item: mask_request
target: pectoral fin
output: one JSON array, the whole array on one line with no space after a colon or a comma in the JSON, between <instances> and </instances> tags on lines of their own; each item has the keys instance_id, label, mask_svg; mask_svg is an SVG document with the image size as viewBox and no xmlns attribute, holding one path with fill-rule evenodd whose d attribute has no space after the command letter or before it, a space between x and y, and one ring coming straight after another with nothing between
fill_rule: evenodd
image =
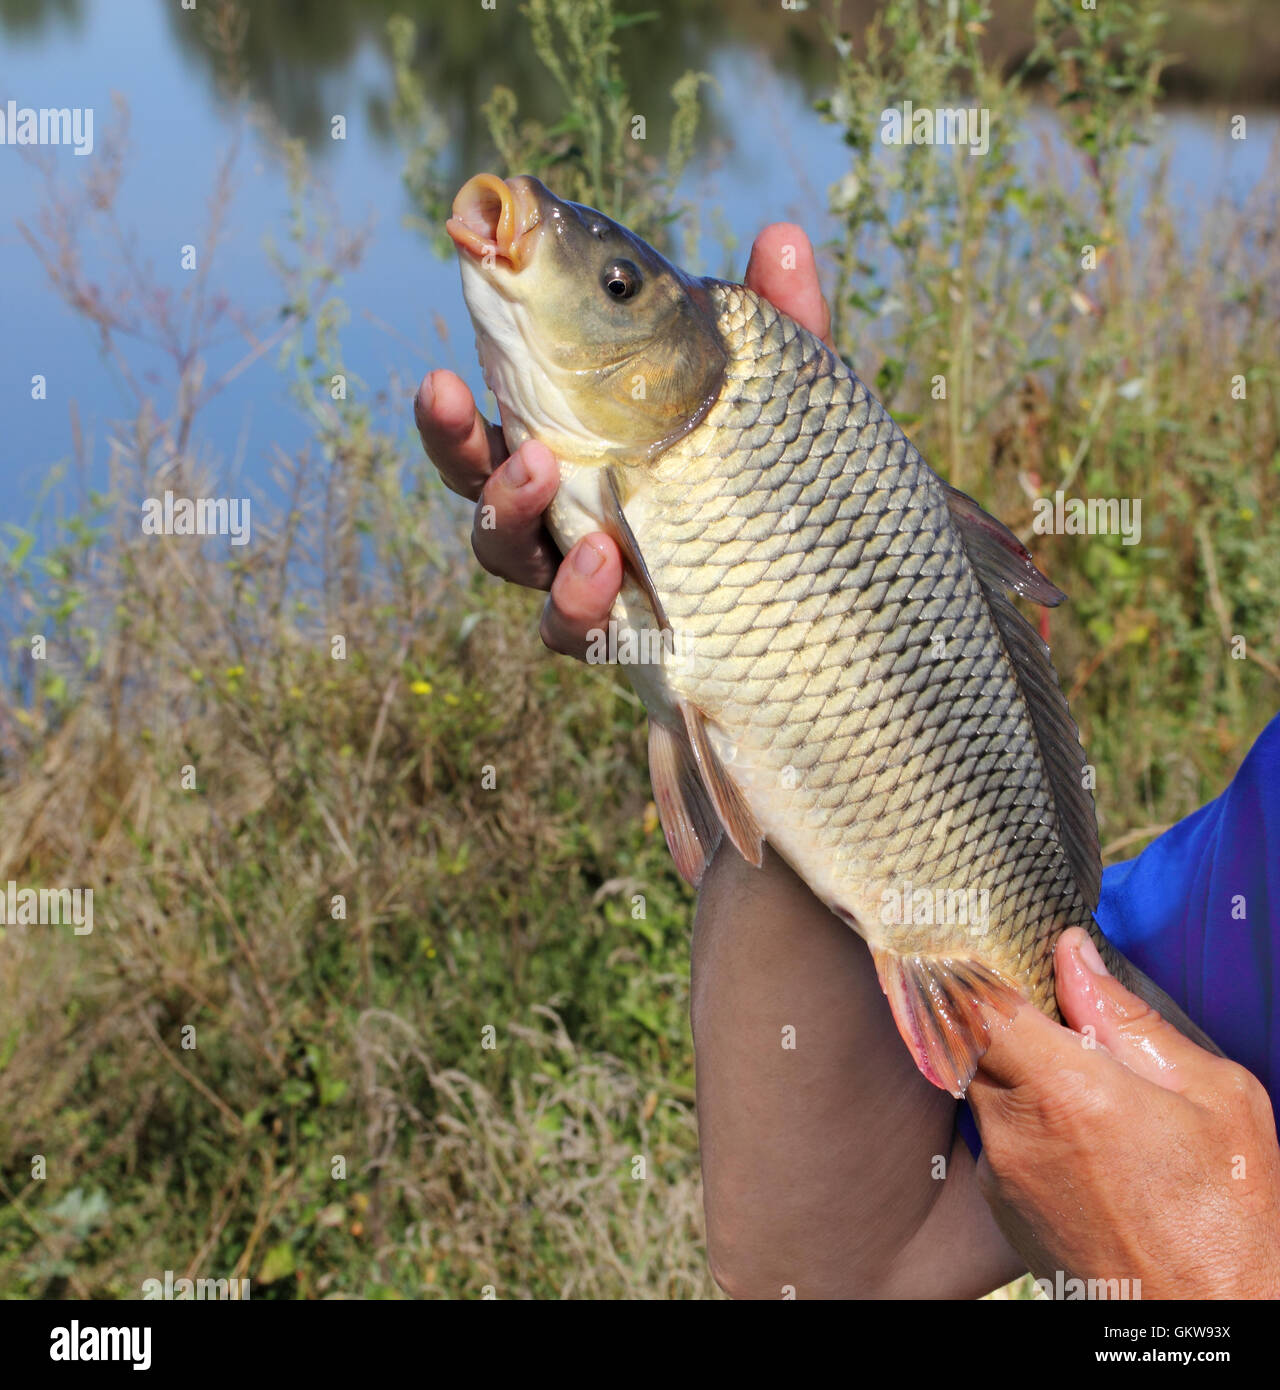
<instances>
[{"instance_id":1,"label":"pectoral fin","mask_svg":"<svg viewBox=\"0 0 1280 1390\"><path fill-rule=\"evenodd\" d=\"M660 628L669 631L671 626L633 533L624 513L615 467L607 466L602 469L601 486L601 499L606 531L619 547L626 568L645 594Z\"/></svg>"},{"instance_id":2,"label":"pectoral fin","mask_svg":"<svg viewBox=\"0 0 1280 1390\"><path fill-rule=\"evenodd\" d=\"M759 868L763 862L763 833L733 778L716 753L710 741L702 712L686 701L681 701L679 705L702 784L720 822L735 847L745 860Z\"/></svg>"}]
</instances>

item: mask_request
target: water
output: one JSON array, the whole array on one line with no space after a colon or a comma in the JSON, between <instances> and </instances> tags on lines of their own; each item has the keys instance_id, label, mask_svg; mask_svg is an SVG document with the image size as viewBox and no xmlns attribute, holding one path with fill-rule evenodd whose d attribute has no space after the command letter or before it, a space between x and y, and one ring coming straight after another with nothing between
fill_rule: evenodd
<instances>
[{"instance_id":1,"label":"water","mask_svg":"<svg viewBox=\"0 0 1280 1390\"><path fill-rule=\"evenodd\" d=\"M380 36L388 7L335 5L257 9L249 54L254 83L287 129L308 139L315 170L347 224L371 226L363 262L339 288L352 313L342 339L347 370L371 393L396 393L408 448L417 449L408 398L423 371L449 365L481 391L455 265L436 257L422 235L406 226L401 151L387 133L385 106L393 85ZM175 294L183 288L182 245L202 246L215 174L235 134L190 17L171 4L134 0L65 0L36 10L19 0L0 2L0 104L94 108L96 151L84 159L65 149L48 151L58 174L74 182L101 160L115 91L130 107L129 157L119 199L122 223L136 235L136 258ZM121 373L102 353L95 330L59 300L14 222L37 229L44 182L18 148L0 147L0 381L5 403L0 444L1 521L22 526L77 509L85 487L104 486L111 439L134 414L134 398ZM637 67L649 85L636 106L660 114L670 83L685 67L707 66L718 79L702 153L683 179L681 193L701 207L718 206L740 271L752 236L764 222L784 217L800 221L818 238L829 234L825 191L848 167L838 132L810 109L821 79L810 50L764 51L720 23L708 7L692 4L678 44L667 31L628 40L649 45ZM277 448L291 455L313 435L313 425L291 398L272 352L241 373L203 412L191 450L216 470L220 492L272 497L270 475ZM263 335L278 323L283 291L263 250L267 236L285 241L288 204L283 170L254 130L246 130L229 206L227 235L216 251L214 280ZM1270 144L1280 126L1274 111L1251 111L1248 142L1227 139L1227 113L1199 107L1168 115L1154 147L1133 156L1147 167L1166 154L1190 230L1216 191L1242 196L1264 173ZM440 27L437 47L423 59L445 111L460 175L484 157L478 98L495 79L513 83L526 104L546 99L536 71L461 22ZM111 244L96 234L83 247L87 268L105 288L122 270ZM85 469L40 500L55 469L72 461L72 403L85 439ZM247 350L243 337L225 330L209 355L208 381L231 368ZM172 374L157 351L129 355L158 374L153 385L162 409L171 401ZM722 274L729 268L718 236L702 236L700 269ZM1053 119L1044 112L1027 132L1027 158L1039 158L1039 131ZM334 112L347 117L346 141L326 138ZM32 400L31 377L47 377L47 400ZM660 115L652 117L654 147L665 148ZM437 313L447 329L442 341L433 324Z\"/></svg>"}]
</instances>

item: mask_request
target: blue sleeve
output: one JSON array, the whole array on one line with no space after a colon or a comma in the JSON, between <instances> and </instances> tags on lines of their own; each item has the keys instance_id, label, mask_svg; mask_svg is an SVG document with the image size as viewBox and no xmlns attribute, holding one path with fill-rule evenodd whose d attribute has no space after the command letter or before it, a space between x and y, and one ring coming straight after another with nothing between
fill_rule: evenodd
<instances>
[{"instance_id":1,"label":"blue sleeve","mask_svg":"<svg viewBox=\"0 0 1280 1390\"><path fill-rule=\"evenodd\" d=\"M1096 919L1109 940L1178 1002L1232 1058L1253 1073L1264 1085L1280 1115L1280 1041L1273 1026L1273 1004L1280 981L1280 773L1280 715L1267 725L1223 795L1161 834L1138 858L1105 869ZM967 1104L961 1104L957 1128L976 1157L981 1144Z\"/></svg>"}]
</instances>

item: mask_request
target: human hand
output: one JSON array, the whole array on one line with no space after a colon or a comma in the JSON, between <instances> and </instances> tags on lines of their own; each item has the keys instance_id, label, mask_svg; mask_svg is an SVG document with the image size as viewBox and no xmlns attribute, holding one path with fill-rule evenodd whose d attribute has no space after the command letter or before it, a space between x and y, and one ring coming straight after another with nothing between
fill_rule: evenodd
<instances>
[{"instance_id":1,"label":"human hand","mask_svg":"<svg viewBox=\"0 0 1280 1390\"><path fill-rule=\"evenodd\" d=\"M541 520L559 482L558 465L548 448L529 440L508 457L502 430L480 416L468 387L454 374L441 369L424 377L415 400L415 419L426 451L450 489L478 503L471 544L482 566L495 575L529 587L550 590L541 625L542 639L551 649L585 659L589 630L605 627L622 582L622 561L615 542L601 531L585 536L563 560ZM820 287L812 248L802 228L777 222L763 229L754 244L744 283L825 340L829 339L830 315ZM795 248L793 256L783 256L787 247Z\"/></svg>"},{"instance_id":2,"label":"human hand","mask_svg":"<svg viewBox=\"0 0 1280 1390\"><path fill-rule=\"evenodd\" d=\"M1027 1005L1007 1027L998 1029L968 1093L984 1140L977 1180L1002 1232L1038 1276L1141 1281L1141 1298L1275 1298L1280 1295L1280 1154L1270 1100L1261 1084L1244 1068L1200 1049L1109 975L1087 934L1075 928L1060 939L1056 957L1056 993L1067 1029Z\"/></svg>"}]
</instances>

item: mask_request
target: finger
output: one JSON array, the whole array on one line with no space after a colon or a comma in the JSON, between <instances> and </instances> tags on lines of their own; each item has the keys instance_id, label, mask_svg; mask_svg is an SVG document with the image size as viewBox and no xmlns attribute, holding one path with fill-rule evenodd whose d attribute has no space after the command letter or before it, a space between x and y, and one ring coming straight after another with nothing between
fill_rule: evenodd
<instances>
[{"instance_id":1,"label":"finger","mask_svg":"<svg viewBox=\"0 0 1280 1390\"><path fill-rule=\"evenodd\" d=\"M1105 1124L1117 1105L1133 1101L1133 1089L1143 1084L1091 1037L1083 1036L1052 1021L1029 1002L1022 1007L1012 1021L993 1024L990 1045L966 1093L984 1140L984 1150L999 1167L1013 1151L1046 1135L1090 1132Z\"/></svg>"},{"instance_id":2,"label":"finger","mask_svg":"<svg viewBox=\"0 0 1280 1390\"><path fill-rule=\"evenodd\" d=\"M969 1095L973 1100L975 1089L1000 1089L1033 1088L1052 1083L1053 1075L1062 1068L1093 1066L1098 1058L1106 1056L1094 1037L1083 1036L1057 1024L1030 1003L1025 1003L1011 1021L991 1016L989 1045L970 1088Z\"/></svg>"},{"instance_id":3,"label":"finger","mask_svg":"<svg viewBox=\"0 0 1280 1390\"><path fill-rule=\"evenodd\" d=\"M472 540L474 552L485 569L499 577L534 588L549 589L561 558L543 523L543 514L555 494L559 480L558 465L550 450L536 441L527 441L493 472L483 486L473 525Z\"/></svg>"},{"instance_id":4,"label":"finger","mask_svg":"<svg viewBox=\"0 0 1280 1390\"><path fill-rule=\"evenodd\" d=\"M540 634L545 644L555 651L585 659L590 631L605 630L622 582L622 560L616 544L604 533L594 533L581 540L571 550L557 572L543 614Z\"/></svg>"},{"instance_id":5,"label":"finger","mask_svg":"<svg viewBox=\"0 0 1280 1390\"><path fill-rule=\"evenodd\" d=\"M415 418L424 448L449 488L471 500L477 499L485 480L507 453L501 429L487 422L478 412L469 389L454 373L439 369L423 378L414 402Z\"/></svg>"},{"instance_id":6,"label":"finger","mask_svg":"<svg viewBox=\"0 0 1280 1390\"><path fill-rule=\"evenodd\" d=\"M1055 973L1058 1004L1068 1024L1079 1033L1093 1037L1119 1061L1144 1078L1171 1091L1184 1092L1196 1080L1202 1063L1214 1059L1188 1039L1146 1002L1125 988L1109 973L1096 945L1082 928L1075 928L1063 933L1056 948Z\"/></svg>"},{"instance_id":7,"label":"finger","mask_svg":"<svg viewBox=\"0 0 1280 1390\"><path fill-rule=\"evenodd\" d=\"M815 256L807 234L795 223L774 223L763 229L755 240L746 273L745 284L819 337L830 346L830 310L821 290Z\"/></svg>"}]
</instances>

